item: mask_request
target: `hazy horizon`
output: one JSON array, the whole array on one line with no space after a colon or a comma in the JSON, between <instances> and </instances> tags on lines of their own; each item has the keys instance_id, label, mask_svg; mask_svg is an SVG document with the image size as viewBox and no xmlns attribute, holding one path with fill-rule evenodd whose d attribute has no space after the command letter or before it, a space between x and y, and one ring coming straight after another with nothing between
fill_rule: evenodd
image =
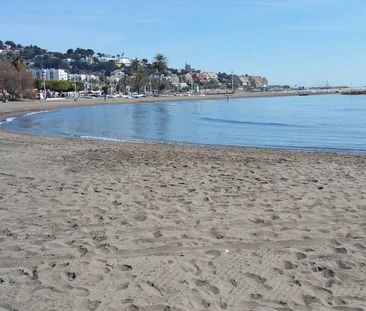
<instances>
[{"instance_id":1,"label":"hazy horizon","mask_svg":"<svg viewBox=\"0 0 366 311\"><path fill-rule=\"evenodd\" d=\"M366 31L366 3L360 0L347 1L335 0L258 0L229 0L225 2L212 0L205 0L197 3L192 0L182 1L171 1L165 4L162 0L153 2L142 0L136 1L132 4L124 4L114 0L103 1L103 5L94 0L84 3L75 3L69 0L56 3L43 0L36 2L16 0L1 5L5 13L0 20L0 39L4 41L9 40L26 45L32 44L51 50L64 52L69 48L91 48L96 52L123 54L127 57L151 58L159 51L167 56L171 67L183 68L185 62L200 70L228 72L232 70L237 74L249 74L266 76L272 84L283 84L312 86L323 86L328 81L330 85L365 86L366 82L364 75L366 68L366 44L363 39ZM13 12L17 13L15 22Z\"/></svg>"}]
</instances>

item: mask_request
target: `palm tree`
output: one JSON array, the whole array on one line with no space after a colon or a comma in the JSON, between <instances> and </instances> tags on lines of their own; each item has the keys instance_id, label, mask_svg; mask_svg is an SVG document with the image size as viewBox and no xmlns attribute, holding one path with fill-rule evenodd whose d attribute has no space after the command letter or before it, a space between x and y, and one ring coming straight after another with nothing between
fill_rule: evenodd
<instances>
[{"instance_id":1,"label":"palm tree","mask_svg":"<svg viewBox=\"0 0 366 311\"><path fill-rule=\"evenodd\" d=\"M15 57L14 58L12 61L13 66L19 71L21 66L25 66L25 63L23 58L21 58L23 57L19 55Z\"/></svg>"},{"instance_id":2,"label":"palm tree","mask_svg":"<svg viewBox=\"0 0 366 311\"><path fill-rule=\"evenodd\" d=\"M22 71L23 71L25 67L25 63L23 58L21 58L23 57L19 55L13 58L15 59L12 60L12 64L15 68L17 72L18 75L17 88L20 94L21 99L23 97L22 90Z\"/></svg>"},{"instance_id":3,"label":"palm tree","mask_svg":"<svg viewBox=\"0 0 366 311\"><path fill-rule=\"evenodd\" d=\"M100 81L101 88L105 94L106 95L107 95L109 87L109 80L103 73L99 78L99 83Z\"/></svg>"},{"instance_id":4,"label":"palm tree","mask_svg":"<svg viewBox=\"0 0 366 311\"><path fill-rule=\"evenodd\" d=\"M163 72L167 69L168 65L166 56L160 53L159 53L155 55L154 59L153 66L157 71L159 76L158 79L158 94L160 94L161 86L161 76Z\"/></svg>"},{"instance_id":5,"label":"palm tree","mask_svg":"<svg viewBox=\"0 0 366 311\"><path fill-rule=\"evenodd\" d=\"M147 79L146 69L139 59L136 58L132 60L131 65L132 72L135 80L135 88L138 94L139 94L142 86L146 83Z\"/></svg>"},{"instance_id":6,"label":"palm tree","mask_svg":"<svg viewBox=\"0 0 366 311\"><path fill-rule=\"evenodd\" d=\"M140 62L138 58L134 58L131 62L131 65L130 65L133 72L136 72L138 69L140 65Z\"/></svg>"}]
</instances>

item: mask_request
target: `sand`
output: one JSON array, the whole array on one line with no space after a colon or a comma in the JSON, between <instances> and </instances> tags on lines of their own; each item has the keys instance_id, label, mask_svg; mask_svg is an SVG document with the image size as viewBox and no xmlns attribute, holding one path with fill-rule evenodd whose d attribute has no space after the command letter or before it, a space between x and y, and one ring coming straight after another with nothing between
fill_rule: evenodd
<instances>
[{"instance_id":1,"label":"sand","mask_svg":"<svg viewBox=\"0 0 366 311\"><path fill-rule=\"evenodd\" d=\"M119 143L39 137L0 132L0 310L295 310L326 310L359 311L366 309L366 156L325 153L311 153L239 148L217 148L148 144Z\"/></svg>"}]
</instances>

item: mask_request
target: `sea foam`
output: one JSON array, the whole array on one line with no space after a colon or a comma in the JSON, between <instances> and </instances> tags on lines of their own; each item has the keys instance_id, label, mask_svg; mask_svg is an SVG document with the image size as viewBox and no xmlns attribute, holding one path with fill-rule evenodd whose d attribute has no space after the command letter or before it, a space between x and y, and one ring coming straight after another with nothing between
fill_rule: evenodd
<instances>
[{"instance_id":1,"label":"sea foam","mask_svg":"<svg viewBox=\"0 0 366 311\"><path fill-rule=\"evenodd\" d=\"M23 116L29 116L38 114L47 112L50 110L44 110L42 111L37 111L28 113Z\"/></svg>"},{"instance_id":2,"label":"sea foam","mask_svg":"<svg viewBox=\"0 0 366 311\"><path fill-rule=\"evenodd\" d=\"M10 123L11 122L15 120L17 118L15 117L11 117L7 118L5 120L1 121L0 122L0 126L4 124Z\"/></svg>"},{"instance_id":3,"label":"sea foam","mask_svg":"<svg viewBox=\"0 0 366 311\"><path fill-rule=\"evenodd\" d=\"M143 143L146 141L135 139L124 139L110 138L106 137L94 136L83 135L78 137L82 139L100 140L104 141L119 142L124 142L139 143Z\"/></svg>"}]
</instances>

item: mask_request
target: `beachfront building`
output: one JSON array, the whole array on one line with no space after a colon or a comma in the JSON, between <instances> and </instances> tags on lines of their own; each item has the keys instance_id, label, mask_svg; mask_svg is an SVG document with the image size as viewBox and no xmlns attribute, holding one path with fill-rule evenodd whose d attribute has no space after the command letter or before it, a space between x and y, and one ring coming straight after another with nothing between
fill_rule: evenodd
<instances>
[{"instance_id":1,"label":"beachfront building","mask_svg":"<svg viewBox=\"0 0 366 311\"><path fill-rule=\"evenodd\" d=\"M32 69L32 74L33 78L41 80L47 80L46 78L47 74L47 70L45 69Z\"/></svg>"},{"instance_id":2,"label":"beachfront building","mask_svg":"<svg viewBox=\"0 0 366 311\"><path fill-rule=\"evenodd\" d=\"M68 80L71 82L82 82L84 85L84 89L87 90L92 90L93 86L99 83L99 77L95 75L87 74L68 74Z\"/></svg>"},{"instance_id":3,"label":"beachfront building","mask_svg":"<svg viewBox=\"0 0 366 311\"><path fill-rule=\"evenodd\" d=\"M46 80L60 80L67 81L68 79L68 75L66 71L62 69L55 69L51 68L53 69L34 69L32 70L32 74L35 79Z\"/></svg>"},{"instance_id":4,"label":"beachfront building","mask_svg":"<svg viewBox=\"0 0 366 311\"><path fill-rule=\"evenodd\" d=\"M131 60L127 58L117 58L115 62L118 65L130 66L131 64Z\"/></svg>"},{"instance_id":5,"label":"beachfront building","mask_svg":"<svg viewBox=\"0 0 366 311\"><path fill-rule=\"evenodd\" d=\"M71 82L76 81L83 82L98 81L99 79L96 75L82 74L68 74L68 80Z\"/></svg>"},{"instance_id":6,"label":"beachfront building","mask_svg":"<svg viewBox=\"0 0 366 311\"><path fill-rule=\"evenodd\" d=\"M101 62L107 62L112 61L117 65L122 66L130 66L131 64L131 60L127 58L122 57L108 56L102 56L97 59Z\"/></svg>"}]
</instances>

